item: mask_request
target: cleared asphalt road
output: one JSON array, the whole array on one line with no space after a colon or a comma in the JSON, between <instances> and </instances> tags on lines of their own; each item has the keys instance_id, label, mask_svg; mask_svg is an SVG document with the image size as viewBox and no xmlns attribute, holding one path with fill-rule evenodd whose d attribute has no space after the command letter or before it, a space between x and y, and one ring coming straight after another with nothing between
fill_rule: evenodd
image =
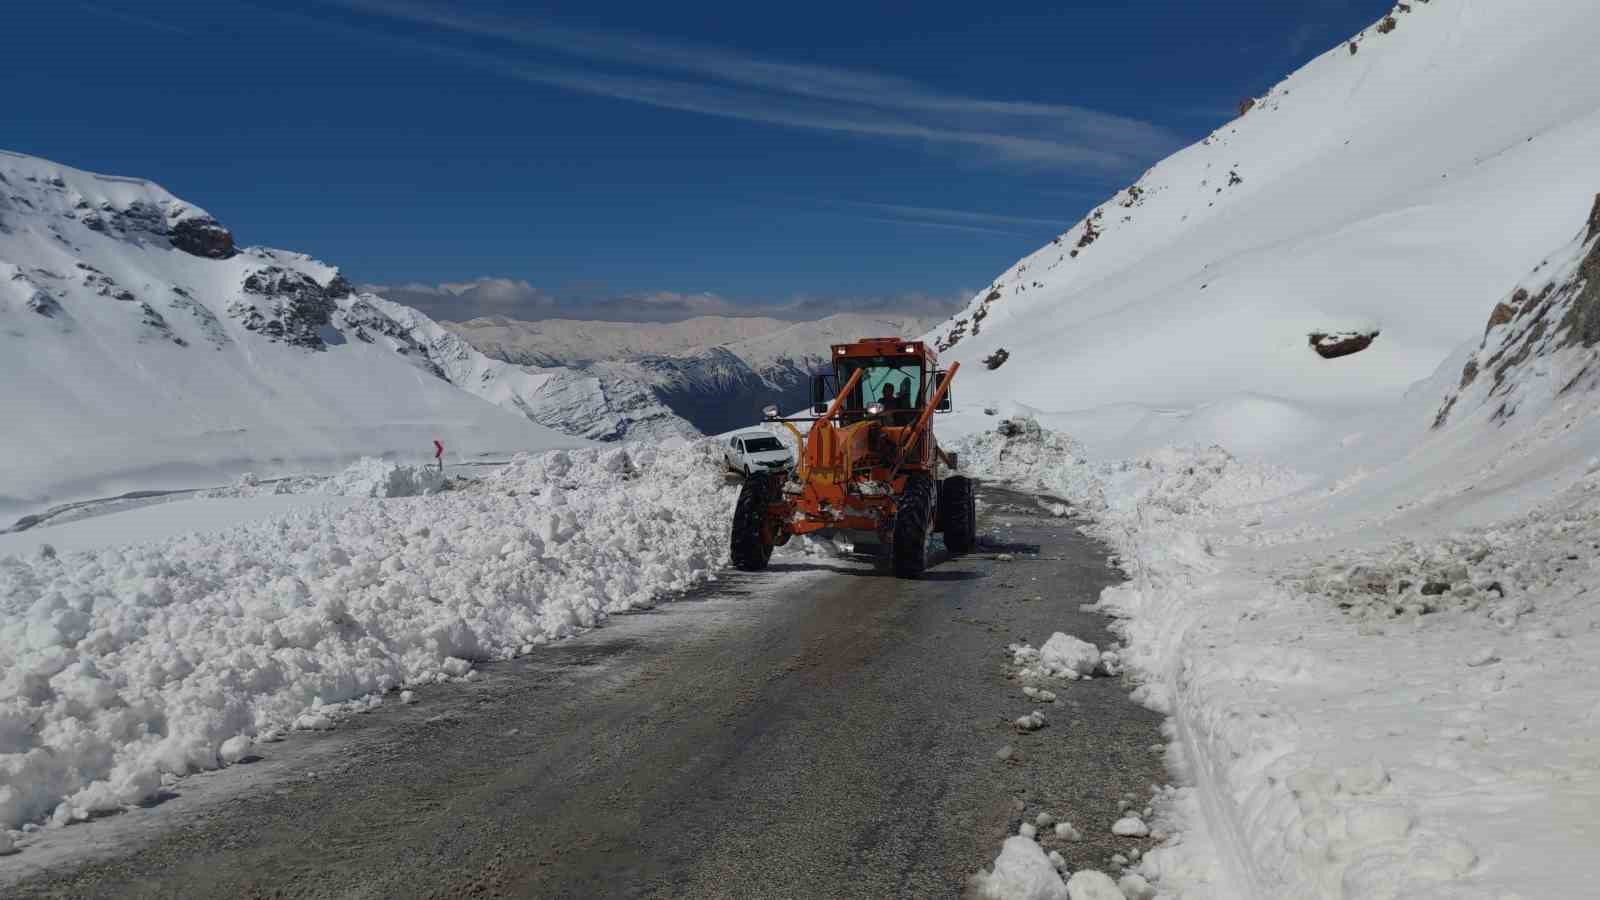
<instances>
[{"instance_id":1,"label":"cleared asphalt road","mask_svg":"<svg viewBox=\"0 0 1600 900\"><path fill-rule=\"evenodd\" d=\"M300 735L265 748L263 761L184 781L167 803L65 829L74 846L43 847L0 861L0 895L27 897L873 897L955 897L1025 815L1044 809L1076 823L1088 840L1057 844L1073 867L1107 867L1107 856L1141 844L1109 835L1119 797L1163 781L1158 716L1131 703L1118 678L1062 683L1057 704L1037 705L1011 679L1007 644L1064 631L1104 644L1105 619L1078 609L1116 579L1102 547L1078 534L1071 520L1050 518L1031 497L985 488L980 552L936 565L921 582L899 581L855 560L777 558L769 573L727 576L712 588L649 612L615 618L602 629L518 661L485 667L481 682L419 691L420 703L357 717L329 735ZM1009 722L1036 707L1051 721L1043 731L1019 736ZM995 757L1005 744L1021 751L1008 762Z\"/></svg>"}]
</instances>

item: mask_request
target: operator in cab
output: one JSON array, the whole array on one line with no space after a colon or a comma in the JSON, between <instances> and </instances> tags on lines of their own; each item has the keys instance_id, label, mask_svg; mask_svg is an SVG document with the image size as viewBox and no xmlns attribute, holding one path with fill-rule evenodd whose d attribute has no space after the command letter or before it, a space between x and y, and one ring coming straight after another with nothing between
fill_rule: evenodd
<instances>
[{"instance_id":1,"label":"operator in cab","mask_svg":"<svg viewBox=\"0 0 1600 900\"><path fill-rule=\"evenodd\" d=\"M904 408L904 404L900 397L896 394L894 386L890 383L886 382L882 387L880 401L885 410L895 410Z\"/></svg>"}]
</instances>

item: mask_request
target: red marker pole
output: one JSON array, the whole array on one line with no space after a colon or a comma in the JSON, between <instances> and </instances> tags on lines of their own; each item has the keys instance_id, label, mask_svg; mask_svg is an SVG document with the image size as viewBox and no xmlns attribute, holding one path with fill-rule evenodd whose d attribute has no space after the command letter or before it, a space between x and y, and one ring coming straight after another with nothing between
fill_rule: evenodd
<instances>
[{"instance_id":1,"label":"red marker pole","mask_svg":"<svg viewBox=\"0 0 1600 900\"><path fill-rule=\"evenodd\" d=\"M442 457L444 450L444 446L439 440L435 439L433 442L436 450L435 456L439 471L442 475Z\"/></svg>"}]
</instances>

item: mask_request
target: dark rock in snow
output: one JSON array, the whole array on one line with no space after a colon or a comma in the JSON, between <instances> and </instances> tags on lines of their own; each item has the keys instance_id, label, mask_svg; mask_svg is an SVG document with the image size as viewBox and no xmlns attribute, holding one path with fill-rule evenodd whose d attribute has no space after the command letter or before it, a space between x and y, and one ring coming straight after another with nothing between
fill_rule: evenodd
<instances>
[{"instance_id":1,"label":"dark rock in snow","mask_svg":"<svg viewBox=\"0 0 1600 900\"><path fill-rule=\"evenodd\" d=\"M1008 351L1003 348L998 348L995 352L987 357L983 361L984 365L990 370L995 370L999 368L1008 360L1010 355Z\"/></svg>"},{"instance_id":2,"label":"dark rock in snow","mask_svg":"<svg viewBox=\"0 0 1600 900\"><path fill-rule=\"evenodd\" d=\"M234 256L236 252L233 236L229 230L210 217L194 217L182 220L172 226L169 237L173 246L177 249L195 256L214 259L225 259Z\"/></svg>"},{"instance_id":3,"label":"dark rock in snow","mask_svg":"<svg viewBox=\"0 0 1600 900\"><path fill-rule=\"evenodd\" d=\"M1365 333L1326 333L1314 332L1308 336L1311 347L1324 359L1334 359L1358 353L1368 348L1381 333L1374 331Z\"/></svg>"},{"instance_id":4,"label":"dark rock in snow","mask_svg":"<svg viewBox=\"0 0 1600 900\"><path fill-rule=\"evenodd\" d=\"M326 289L327 295L333 298L340 298L350 296L356 292L354 286L341 274L336 274L330 281Z\"/></svg>"}]
</instances>

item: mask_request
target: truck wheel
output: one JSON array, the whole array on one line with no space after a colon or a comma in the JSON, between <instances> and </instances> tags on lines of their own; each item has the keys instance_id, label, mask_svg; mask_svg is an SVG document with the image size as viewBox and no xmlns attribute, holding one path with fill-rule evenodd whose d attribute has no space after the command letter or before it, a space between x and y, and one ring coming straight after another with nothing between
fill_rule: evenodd
<instances>
[{"instance_id":1,"label":"truck wheel","mask_svg":"<svg viewBox=\"0 0 1600 900\"><path fill-rule=\"evenodd\" d=\"M970 478L963 476L950 476L943 480L939 496L939 505L945 544L952 555L967 554L975 548L976 536L975 484Z\"/></svg>"},{"instance_id":2,"label":"truck wheel","mask_svg":"<svg viewBox=\"0 0 1600 900\"><path fill-rule=\"evenodd\" d=\"M935 483L926 475L917 474L909 477L905 490L899 499L894 525L894 538L892 548L892 566L895 575L902 578L919 578L927 567L927 543L931 529L935 498Z\"/></svg>"},{"instance_id":3,"label":"truck wheel","mask_svg":"<svg viewBox=\"0 0 1600 900\"><path fill-rule=\"evenodd\" d=\"M735 567L743 571L760 571L766 569L774 547L763 538L763 529L771 496L771 479L763 475L749 478L743 483L734 512L730 545L732 561Z\"/></svg>"}]
</instances>

